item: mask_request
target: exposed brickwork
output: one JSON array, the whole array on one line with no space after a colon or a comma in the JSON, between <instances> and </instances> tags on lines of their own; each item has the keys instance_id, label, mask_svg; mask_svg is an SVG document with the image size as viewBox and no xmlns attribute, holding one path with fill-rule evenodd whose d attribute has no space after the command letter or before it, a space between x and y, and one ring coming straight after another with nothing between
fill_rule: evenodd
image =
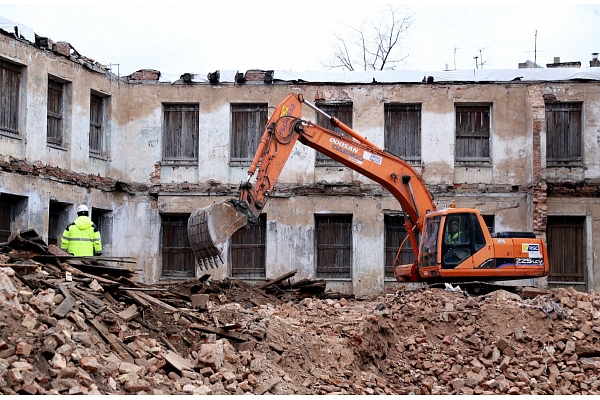
<instances>
[{"instance_id":1,"label":"exposed brickwork","mask_svg":"<svg viewBox=\"0 0 600 400\"><path fill-rule=\"evenodd\" d=\"M157 70L147 69L142 69L144 70L140 70L133 73L129 76L129 80L152 81L158 81L160 77L161 73Z\"/></svg>"},{"instance_id":2,"label":"exposed brickwork","mask_svg":"<svg viewBox=\"0 0 600 400\"><path fill-rule=\"evenodd\" d=\"M533 171L531 191L532 191L533 221L533 230L536 235L544 237L547 223L547 187L544 173L541 163L541 135L545 133L545 104L541 88L538 86L528 85L529 102L530 102L532 113L533 155Z\"/></svg>"},{"instance_id":3,"label":"exposed brickwork","mask_svg":"<svg viewBox=\"0 0 600 400\"><path fill-rule=\"evenodd\" d=\"M52 180L75 185L87 188L91 188L103 191L124 191L130 193L148 191L147 185L141 184L131 184L100 176L82 173L78 173L53 166L45 165L40 162L31 163L11 157L8 162L4 162L0 161L0 171L35 176L44 179Z\"/></svg>"},{"instance_id":4,"label":"exposed brickwork","mask_svg":"<svg viewBox=\"0 0 600 400\"><path fill-rule=\"evenodd\" d=\"M548 182L548 195L554 197L585 197L600 198L600 183L588 182L564 183L556 183Z\"/></svg>"},{"instance_id":5,"label":"exposed brickwork","mask_svg":"<svg viewBox=\"0 0 600 400\"><path fill-rule=\"evenodd\" d=\"M57 42L53 44L52 49L53 51L65 56L69 57L71 52L71 46L68 42L60 41L62 42Z\"/></svg>"},{"instance_id":6,"label":"exposed brickwork","mask_svg":"<svg viewBox=\"0 0 600 400\"><path fill-rule=\"evenodd\" d=\"M263 82L265 78L265 74L268 72L264 70L249 70L245 73L245 77L246 81L257 82Z\"/></svg>"}]
</instances>

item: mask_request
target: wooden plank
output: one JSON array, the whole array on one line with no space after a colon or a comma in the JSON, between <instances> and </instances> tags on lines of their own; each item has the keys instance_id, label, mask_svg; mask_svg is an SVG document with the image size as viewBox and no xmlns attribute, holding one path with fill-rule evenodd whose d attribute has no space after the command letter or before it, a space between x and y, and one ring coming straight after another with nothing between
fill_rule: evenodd
<instances>
[{"instance_id":1,"label":"wooden plank","mask_svg":"<svg viewBox=\"0 0 600 400\"><path fill-rule=\"evenodd\" d=\"M151 306L150 304L135 293L129 290L124 290L125 293L135 302L140 306L144 308L148 308Z\"/></svg>"},{"instance_id":2,"label":"wooden plank","mask_svg":"<svg viewBox=\"0 0 600 400\"><path fill-rule=\"evenodd\" d=\"M220 328L212 327L205 326L197 324L191 324L188 328L198 330L209 333L213 333L225 338L234 340L239 342L243 342L248 340L251 338L247 335L243 334L234 332L230 332Z\"/></svg>"},{"instance_id":3,"label":"wooden plank","mask_svg":"<svg viewBox=\"0 0 600 400\"><path fill-rule=\"evenodd\" d=\"M155 291L170 292L170 289L166 288L149 288L129 287L124 287L122 286L117 288L120 290L133 291Z\"/></svg>"},{"instance_id":4,"label":"wooden plank","mask_svg":"<svg viewBox=\"0 0 600 400\"><path fill-rule=\"evenodd\" d=\"M193 370L194 366L189 360L185 359L175 352L170 350L164 353L163 352L163 357L169 364L175 368L180 371L185 370Z\"/></svg>"},{"instance_id":5,"label":"wooden plank","mask_svg":"<svg viewBox=\"0 0 600 400\"><path fill-rule=\"evenodd\" d=\"M162 342L166 345L169 350L179 355L176 349L169 340L164 337L161 337Z\"/></svg>"},{"instance_id":6,"label":"wooden plank","mask_svg":"<svg viewBox=\"0 0 600 400\"><path fill-rule=\"evenodd\" d=\"M69 311L75 306L75 301L71 295L65 284L59 282L58 286L64 297L64 299L58 307L54 310L53 315L63 319Z\"/></svg>"},{"instance_id":7,"label":"wooden plank","mask_svg":"<svg viewBox=\"0 0 600 400\"><path fill-rule=\"evenodd\" d=\"M142 292L136 294L138 295L136 296L140 297L147 302L163 308L169 311L174 312L180 312L180 310L166 303L152 297ZM129 290L125 291L129 293Z\"/></svg>"},{"instance_id":8,"label":"wooden plank","mask_svg":"<svg viewBox=\"0 0 600 400\"><path fill-rule=\"evenodd\" d=\"M298 269L294 270L274 279L268 281L260 284L255 287L258 289L263 289L274 284L281 282L294 276L298 271Z\"/></svg>"},{"instance_id":9,"label":"wooden plank","mask_svg":"<svg viewBox=\"0 0 600 400\"><path fill-rule=\"evenodd\" d=\"M538 295L542 295L543 296L551 294L551 290L546 290L534 287L524 287L521 292L520 294L522 297L529 298L534 298L538 296Z\"/></svg>"},{"instance_id":10,"label":"wooden plank","mask_svg":"<svg viewBox=\"0 0 600 400\"><path fill-rule=\"evenodd\" d=\"M73 267L68 264L64 263L59 263L60 267L65 271L70 272L75 276L81 276L93 279L95 279L100 283L104 283L110 285L119 285L119 283L115 281L104 278L91 274L86 273L81 271L78 269Z\"/></svg>"},{"instance_id":11,"label":"wooden plank","mask_svg":"<svg viewBox=\"0 0 600 400\"><path fill-rule=\"evenodd\" d=\"M131 349L127 348L115 335L109 332L107 328L103 322L96 319L86 319L99 333L114 349L118 356L122 359L127 362L134 363L134 359L129 352Z\"/></svg>"},{"instance_id":12,"label":"wooden plank","mask_svg":"<svg viewBox=\"0 0 600 400\"><path fill-rule=\"evenodd\" d=\"M100 299L91 294L76 288L71 288L72 292L83 300L83 304L87 306L96 314L101 312L107 308L106 304Z\"/></svg>"},{"instance_id":13,"label":"wooden plank","mask_svg":"<svg viewBox=\"0 0 600 400\"><path fill-rule=\"evenodd\" d=\"M65 298L58 307L54 310L53 315L60 318L64 318L69 311L75 306L75 302L73 298Z\"/></svg>"}]
</instances>

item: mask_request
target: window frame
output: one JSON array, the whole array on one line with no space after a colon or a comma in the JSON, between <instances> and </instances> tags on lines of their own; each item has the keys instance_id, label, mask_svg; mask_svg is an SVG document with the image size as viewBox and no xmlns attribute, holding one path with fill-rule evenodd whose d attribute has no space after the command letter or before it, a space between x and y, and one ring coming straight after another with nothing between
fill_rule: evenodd
<instances>
[{"instance_id":1,"label":"window frame","mask_svg":"<svg viewBox=\"0 0 600 400\"><path fill-rule=\"evenodd\" d=\"M259 215L258 224L254 225L248 225L245 229L241 229L234 233L230 239L229 254L229 263L232 278L243 279L264 279L266 276L266 263L267 245L266 241L267 231L267 215L263 213Z\"/></svg>"},{"instance_id":2,"label":"window frame","mask_svg":"<svg viewBox=\"0 0 600 400\"><path fill-rule=\"evenodd\" d=\"M197 164L200 144L200 103L163 103L163 131L162 164ZM181 138L187 139L183 142ZM179 126L175 126L178 122Z\"/></svg>"},{"instance_id":3,"label":"window frame","mask_svg":"<svg viewBox=\"0 0 600 400\"><path fill-rule=\"evenodd\" d=\"M65 111L64 102L65 84L62 82L49 76L48 79L47 115L47 143L58 146L62 146L64 141L64 109ZM52 109L52 104L56 105L57 109ZM55 128L56 132L50 132ZM52 99L56 100L53 102L51 100Z\"/></svg>"},{"instance_id":4,"label":"window frame","mask_svg":"<svg viewBox=\"0 0 600 400\"><path fill-rule=\"evenodd\" d=\"M231 125L230 134L230 166L249 166L253 159L267 124L269 116L269 112L268 103L230 103L230 121Z\"/></svg>"},{"instance_id":5,"label":"window frame","mask_svg":"<svg viewBox=\"0 0 600 400\"><path fill-rule=\"evenodd\" d=\"M422 105L419 103L386 103L384 106L384 148L391 153L411 164L417 166L421 164L421 152L422 148L421 144L422 132ZM411 121L414 115L418 115L415 121ZM409 129L405 129L408 124ZM407 151L412 147L411 151ZM404 146L401 145L404 141Z\"/></svg>"},{"instance_id":6,"label":"window frame","mask_svg":"<svg viewBox=\"0 0 600 400\"><path fill-rule=\"evenodd\" d=\"M65 203L54 200L50 200L49 205L48 234L48 244L54 244L60 247L62 234L69 224L69 209L73 206L72 203Z\"/></svg>"},{"instance_id":7,"label":"window frame","mask_svg":"<svg viewBox=\"0 0 600 400\"><path fill-rule=\"evenodd\" d=\"M314 105L330 116L336 118L350 128L352 128L353 120L353 102L349 101L317 101ZM316 150L315 161L315 167L345 167L343 164ZM347 137L350 136L338 127L331 126L330 122L323 114L316 112L316 124L327 129Z\"/></svg>"},{"instance_id":8,"label":"window frame","mask_svg":"<svg viewBox=\"0 0 600 400\"><path fill-rule=\"evenodd\" d=\"M586 229L586 216L560 215L549 215L547 221L546 233L549 268L548 283L563 285L585 285L586 289L588 279L586 249L587 234ZM579 276L581 280L576 280Z\"/></svg>"},{"instance_id":9,"label":"window frame","mask_svg":"<svg viewBox=\"0 0 600 400\"><path fill-rule=\"evenodd\" d=\"M102 156L104 149L105 113L105 97L92 91L90 95L90 114L89 137L89 154L96 156Z\"/></svg>"},{"instance_id":10,"label":"window frame","mask_svg":"<svg viewBox=\"0 0 600 400\"><path fill-rule=\"evenodd\" d=\"M7 136L16 137L20 137L19 128L19 116L21 75L22 67L9 61L0 58L0 133Z\"/></svg>"},{"instance_id":11,"label":"window frame","mask_svg":"<svg viewBox=\"0 0 600 400\"><path fill-rule=\"evenodd\" d=\"M352 214L315 214L315 259L316 269L315 274L317 279L340 280L348 281L352 279L353 247ZM323 240L324 236L323 231L328 228L334 228L332 234L327 237L331 238L335 238L338 243L328 243ZM341 254L341 263L346 265L330 265L326 261L333 259L339 264L340 254Z\"/></svg>"},{"instance_id":12,"label":"window frame","mask_svg":"<svg viewBox=\"0 0 600 400\"><path fill-rule=\"evenodd\" d=\"M187 232L187 224L190 214L161 214L161 244L160 248L161 264L161 279L186 279L196 277L196 260L190 244ZM180 261L167 265L175 265L179 268L165 268L170 260L165 254L170 254L174 254L173 258ZM169 231L165 232L165 226L174 227L173 232Z\"/></svg>"},{"instance_id":13,"label":"window frame","mask_svg":"<svg viewBox=\"0 0 600 400\"><path fill-rule=\"evenodd\" d=\"M491 158L492 118L492 104L486 103L456 103L455 108L455 163L458 165L473 166L491 165ZM482 113L485 118L477 118L477 113ZM462 145L465 149L461 149L461 144L466 142L466 146ZM463 152L470 154L467 155L458 155ZM479 145L477 139L481 139ZM478 123L477 119L481 120ZM475 155L471 154L474 151Z\"/></svg>"},{"instance_id":14,"label":"window frame","mask_svg":"<svg viewBox=\"0 0 600 400\"><path fill-rule=\"evenodd\" d=\"M388 211L384 213L384 274L386 280L395 280L394 271L394 263L400 246L406 238L402 248L397 265L414 264L414 253L410 239L406 239L409 235L404 225L404 221L407 217L405 213L401 211ZM418 231L415 231L417 243L421 242Z\"/></svg>"},{"instance_id":15,"label":"window frame","mask_svg":"<svg viewBox=\"0 0 600 400\"><path fill-rule=\"evenodd\" d=\"M583 166L584 143L583 120L583 102L567 101L545 101L545 108L546 136L546 165L550 167L579 167ZM559 154L562 150L568 154L562 156ZM573 155L572 156L571 151L579 154ZM555 123L551 123L550 119L553 119ZM554 141L555 136L560 136ZM561 130L557 133L555 129ZM566 112L566 121L564 118Z\"/></svg>"}]
</instances>

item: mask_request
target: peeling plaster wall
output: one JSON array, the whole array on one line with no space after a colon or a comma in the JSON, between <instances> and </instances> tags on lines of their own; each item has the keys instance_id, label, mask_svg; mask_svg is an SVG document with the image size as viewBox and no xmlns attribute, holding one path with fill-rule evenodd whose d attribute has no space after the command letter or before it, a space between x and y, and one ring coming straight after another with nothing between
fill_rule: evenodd
<instances>
[{"instance_id":1,"label":"peeling plaster wall","mask_svg":"<svg viewBox=\"0 0 600 400\"><path fill-rule=\"evenodd\" d=\"M495 217L495 231L534 231L533 216L546 210L545 196L535 196L533 186L546 193L545 181L551 184L600 182L600 91L598 82L380 84L249 83L245 84L174 84L151 81L126 82L89 70L73 61L0 34L0 57L24 66L21 75L19 124L20 139L0 134L0 162L7 165L12 159L59 168L60 172L1 171L0 192L27 196L27 208L19 214L14 226L23 229L34 228L47 239L49 200L53 199L74 205L69 212L74 220L76 204L83 203L109 211L113 224L111 238L104 250L106 255L136 258L139 280L153 284L161 279L161 215L188 212L227 199L224 195L214 196L213 185L234 196L238 185L247 178L247 166L230 166L230 103L267 103L271 112L289 92L301 93L308 101L351 101L353 105L352 128L378 145L384 146L384 108L387 103L421 104L422 118L421 169L439 207L455 202L458 207L473 207ZM297 268L296 279L315 278L316 263L314 215L320 213L352 214L353 251L351 280L328 280L328 289L367 296L396 284L384 278L384 210L399 210L398 202L385 191L362 189L373 181L346 167L314 167L315 151L297 142L277 184L287 192L271 198L267 204L267 278L271 278ZM558 101L584 101L584 166L579 168L545 168L545 127L539 128L543 118L543 95L554 95ZM454 164L455 104L485 103L492 105L491 166L460 166ZM163 164L163 103L197 103L199 107L199 158L193 165ZM549 215L587 215L589 287L599 289L598 241L593 239L600 220L598 198L548 198ZM65 82L64 145L46 145L47 75ZM105 95L105 122L106 152L101 158L89 155L90 92ZM326 195L314 188L325 182L330 186L340 184L350 195ZM227 246L223 257L227 267L208 271L216 280L229 276L230 272ZM69 172L95 177L89 184L59 174ZM305 106L302 118L316 121L315 111ZM130 188L120 188L113 181L125 182ZM300 186L305 195L293 193ZM537 131L540 143L533 142Z\"/></svg>"},{"instance_id":2,"label":"peeling plaster wall","mask_svg":"<svg viewBox=\"0 0 600 400\"><path fill-rule=\"evenodd\" d=\"M49 208L50 200L58 201L67 204L73 204L68 209L68 218L71 223L76 217L76 209L79 204L111 211L108 216L113 219L112 233L104 232L102 237L104 254L118 257L134 257L138 254L131 250L147 248L149 243L156 243L156 237L152 235L157 231L149 228L157 223L156 217L152 218L152 210L149 206L147 199L140 196L133 197L119 193L113 193L87 189L72 185L49 180L39 179L35 177L2 173L0 177L0 192L27 197L27 210L22 220L13 227L21 230L34 229L46 242L48 238L49 216ZM140 258L140 266L146 265L147 261ZM149 237L151 241L145 242L144 237Z\"/></svg>"}]
</instances>

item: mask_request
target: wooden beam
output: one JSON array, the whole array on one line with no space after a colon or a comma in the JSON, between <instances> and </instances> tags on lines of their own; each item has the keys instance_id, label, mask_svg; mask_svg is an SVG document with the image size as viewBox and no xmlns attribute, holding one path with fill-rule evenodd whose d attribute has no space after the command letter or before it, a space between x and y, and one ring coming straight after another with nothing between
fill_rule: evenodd
<instances>
[{"instance_id":1,"label":"wooden beam","mask_svg":"<svg viewBox=\"0 0 600 400\"><path fill-rule=\"evenodd\" d=\"M135 293L129 290L124 290L125 293L136 303L140 306L144 308L148 308L151 306L150 303L143 299Z\"/></svg>"},{"instance_id":2,"label":"wooden beam","mask_svg":"<svg viewBox=\"0 0 600 400\"><path fill-rule=\"evenodd\" d=\"M130 353L130 348L125 349L126 346L113 334L109 332L107 328L102 321L95 319L86 319L99 333L114 349L121 358L122 359L127 362L134 363L134 359Z\"/></svg>"},{"instance_id":3,"label":"wooden beam","mask_svg":"<svg viewBox=\"0 0 600 400\"><path fill-rule=\"evenodd\" d=\"M274 279L268 281L260 284L255 287L259 289L264 289L267 287L277 283L281 282L294 276L298 271L298 269L294 270Z\"/></svg>"}]
</instances>

